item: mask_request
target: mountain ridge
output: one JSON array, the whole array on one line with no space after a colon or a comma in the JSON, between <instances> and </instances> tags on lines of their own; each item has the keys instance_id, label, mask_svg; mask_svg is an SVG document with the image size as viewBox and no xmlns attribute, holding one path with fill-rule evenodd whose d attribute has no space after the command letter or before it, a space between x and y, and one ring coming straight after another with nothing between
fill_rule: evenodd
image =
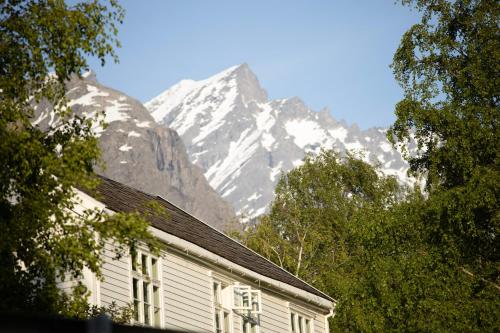
<instances>
[{"instance_id":1,"label":"mountain ridge","mask_svg":"<svg viewBox=\"0 0 500 333\"><path fill-rule=\"evenodd\" d=\"M364 154L363 159L371 163L380 164L382 172L396 176L401 182L409 182L406 173L408 166L398 151L394 150L386 137L386 130L382 128L370 128L362 131L356 124L349 125L332 117L328 109L318 112L313 111L298 97L270 100L255 75L247 64L231 67L204 80L182 80L145 104L156 121L177 130L184 142L191 161L202 169L211 186L224 198L231 203L239 215L255 217L265 212L273 197L274 188L281 172L285 172L301 164L305 153L317 154L322 148L335 149L344 154L347 150Z\"/></svg>"},{"instance_id":2,"label":"mountain ridge","mask_svg":"<svg viewBox=\"0 0 500 333\"><path fill-rule=\"evenodd\" d=\"M76 114L91 117L102 110L106 111L104 120L108 123L107 129L102 128L98 123L94 123L93 130L99 140L103 161L107 168L96 170L99 174L154 195L160 195L200 219L221 230L233 222L235 218L234 210L208 184L200 168L190 162L183 142L175 130L157 124L150 114L139 101L117 90L104 86L98 82L94 72L86 72L81 79L74 77L67 84L67 94L68 104ZM54 120L51 114L51 106L42 104L37 107L37 115L33 123L42 128L48 127Z\"/></svg>"}]
</instances>

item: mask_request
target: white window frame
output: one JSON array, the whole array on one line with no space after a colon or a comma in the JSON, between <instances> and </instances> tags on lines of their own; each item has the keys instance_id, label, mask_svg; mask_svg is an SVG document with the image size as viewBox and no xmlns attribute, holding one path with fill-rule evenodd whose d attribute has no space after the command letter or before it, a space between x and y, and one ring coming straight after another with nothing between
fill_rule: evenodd
<instances>
[{"instance_id":1,"label":"white window frame","mask_svg":"<svg viewBox=\"0 0 500 333\"><path fill-rule=\"evenodd\" d=\"M163 305L163 293L161 281L162 275L162 263L161 258L153 255L142 249L137 249L134 258L130 255L129 269L130 271L130 295L134 311L133 324L161 328L164 326ZM137 282L136 295L134 293L134 282ZM145 260L145 271L142 270L143 262L143 257ZM153 262L156 262L156 271L153 270ZM146 317L145 310L147 304L148 312ZM148 297L145 300L145 289ZM156 289L157 293L153 293ZM149 318L148 322L145 320ZM137 301L137 310L136 308Z\"/></svg>"},{"instance_id":2,"label":"white window frame","mask_svg":"<svg viewBox=\"0 0 500 333\"><path fill-rule=\"evenodd\" d=\"M262 310L261 291L242 284L216 272L210 271L208 276L211 276L211 298L213 306L213 325L215 333L231 333L235 331L239 331L243 329L243 325L247 325L248 333L260 333L260 314ZM242 290L248 298L248 303L244 307L235 300L235 292ZM225 313L227 315L229 324L227 328L224 318ZM258 304L257 308L252 309L254 300ZM219 299L219 304L215 301ZM217 327L217 318L219 325Z\"/></svg>"},{"instance_id":3,"label":"white window frame","mask_svg":"<svg viewBox=\"0 0 500 333\"><path fill-rule=\"evenodd\" d=\"M236 281L231 288L231 292L232 310L239 314L241 319L241 331L249 333L260 333L260 315L262 312L262 302L261 291L257 289L252 289L252 287L248 285L243 285ZM243 304L243 299L245 296L247 300L246 305ZM258 304L255 309L254 304Z\"/></svg>"},{"instance_id":4,"label":"white window frame","mask_svg":"<svg viewBox=\"0 0 500 333\"><path fill-rule=\"evenodd\" d=\"M314 324L315 314L300 307L295 305L289 304L289 318L288 316L289 324L289 332L294 333L314 333ZM307 326L307 321L309 322L308 327ZM291 323L293 319L293 324Z\"/></svg>"},{"instance_id":5,"label":"white window frame","mask_svg":"<svg viewBox=\"0 0 500 333\"><path fill-rule=\"evenodd\" d=\"M262 314L262 304L261 291L256 289L252 289L251 286L245 285L236 284L231 288L233 288L232 295L232 309L238 311L248 311L253 314ZM248 301L246 306L242 303L245 296ZM254 308L254 304L257 304L257 309ZM236 300L241 297L241 301Z\"/></svg>"},{"instance_id":6,"label":"white window frame","mask_svg":"<svg viewBox=\"0 0 500 333\"><path fill-rule=\"evenodd\" d=\"M233 333L233 317L232 312L229 306L229 301L227 293L230 287L227 283L222 281L218 279L212 279L212 299L214 314L214 333ZM228 320L226 324L225 315L227 315ZM219 327L217 327L217 319L218 317Z\"/></svg>"}]
</instances>

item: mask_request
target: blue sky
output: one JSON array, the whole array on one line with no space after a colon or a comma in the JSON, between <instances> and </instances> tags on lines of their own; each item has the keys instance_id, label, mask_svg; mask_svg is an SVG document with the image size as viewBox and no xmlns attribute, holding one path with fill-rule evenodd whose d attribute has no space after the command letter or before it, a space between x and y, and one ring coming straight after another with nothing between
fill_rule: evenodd
<instances>
[{"instance_id":1,"label":"blue sky","mask_svg":"<svg viewBox=\"0 0 500 333\"><path fill-rule=\"evenodd\" d=\"M147 101L182 79L203 79L236 64L247 62L272 99L298 96L312 109L318 111L325 106L330 108L333 116L339 120L344 119L348 124L357 123L360 127L389 126L394 120L394 105L402 97L402 91L395 80L389 65L403 33L418 20L418 13L390 0L364 0L294 1L262 0L240 1L149 0L149 1L121 1L127 13L119 34L123 46L118 51L120 64L108 62L103 69L92 59L90 63L100 82L133 96L143 102Z\"/></svg>"}]
</instances>

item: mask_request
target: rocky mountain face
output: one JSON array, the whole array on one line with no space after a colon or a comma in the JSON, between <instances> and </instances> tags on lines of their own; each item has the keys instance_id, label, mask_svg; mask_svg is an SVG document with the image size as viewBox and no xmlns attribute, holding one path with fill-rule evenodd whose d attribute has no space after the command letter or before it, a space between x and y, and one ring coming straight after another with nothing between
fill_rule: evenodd
<instances>
[{"instance_id":1,"label":"rocky mountain face","mask_svg":"<svg viewBox=\"0 0 500 333\"><path fill-rule=\"evenodd\" d=\"M276 100L268 100L267 94L247 65L234 66L203 81L183 80L145 104L156 121L178 132L185 144L190 160L202 169L211 186L236 209L238 215L252 218L264 213L273 196L273 191L281 173L300 165L306 153L318 153L321 148L336 149L342 153L348 150L359 153L367 161L381 165L382 172L395 176L404 182L409 182L406 173L408 167L399 152L394 150L386 138L386 130L381 128L362 130L355 125L349 126L344 122L336 121L327 109L317 112L310 110L298 97Z\"/></svg>"},{"instance_id":2,"label":"rocky mountain face","mask_svg":"<svg viewBox=\"0 0 500 333\"><path fill-rule=\"evenodd\" d=\"M142 190L149 193L162 196L183 209L215 227L222 229L235 219L234 210L211 187L206 180L201 169L190 162L184 144L175 130L157 124L146 108L138 101L122 93L99 84L93 73L87 73L82 80L75 78L68 83L68 94L69 104L76 114L90 116L105 109L105 117L108 127L104 129L96 124L93 129L100 140L102 156L106 169L97 171L107 177ZM44 128L54 121L50 106L40 105L37 109L37 119L33 122Z\"/></svg>"}]
</instances>

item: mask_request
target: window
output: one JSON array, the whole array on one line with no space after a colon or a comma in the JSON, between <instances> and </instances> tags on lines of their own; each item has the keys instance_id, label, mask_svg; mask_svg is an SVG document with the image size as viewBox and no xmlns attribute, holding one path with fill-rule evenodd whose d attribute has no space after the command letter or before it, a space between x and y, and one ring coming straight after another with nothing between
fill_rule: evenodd
<instances>
[{"instance_id":1,"label":"window","mask_svg":"<svg viewBox=\"0 0 500 333\"><path fill-rule=\"evenodd\" d=\"M224 312L223 314L224 318L224 333L230 333L230 313L225 311Z\"/></svg>"},{"instance_id":2,"label":"window","mask_svg":"<svg viewBox=\"0 0 500 333\"><path fill-rule=\"evenodd\" d=\"M290 328L292 333L312 333L312 326L311 318L299 313L291 312L290 317Z\"/></svg>"},{"instance_id":3,"label":"window","mask_svg":"<svg viewBox=\"0 0 500 333\"><path fill-rule=\"evenodd\" d=\"M232 284L230 281L224 280L224 277L219 277L218 280L214 280L213 285L214 319L215 333L231 333L233 330L233 320L234 316L241 318L241 331L249 333L259 333L259 315L261 312L261 294L260 290L256 290L247 285L241 285L238 283Z\"/></svg>"},{"instance_id":4,"label":"window","mask_svg":"<svg viewBox=\"0 0 500 333\"><path fill-rule=\"evenodd\" d=\"M214 309L214 313L215 333L231 333L231 313L228 302L227 297L228 286L216 280L213 284L213 295Z\"/></svg>"},{"instance_id":5,"label":"window","mask_svg":"<svg viewBox=\"0 0 500 333\"><path fill-rule=\"evenodd\" d=\"M261 294L260 290L256 290L247 285L241 285L237 283L232 287L232 310L242 318L242 332L247 333L259 333L259 315L262 311L261 300Z\"/></svg>"},{"instance_id":6,"label":"window","mask_svg":"<svg viewBox=\"0 0 500 333\"><path fill-rule=\"evenodd\" d=\"M236 285L233 287L234 293L234 297L233 310L244 310L252 312L253 314L257 314L261 313L261 295L260 290L253 290L250 286L240 285Z\"/></svg>"},{"instance_id":7,"label":"window","mask_svg":"<svg viewBox=\"0 0 500 333\"><path fill-rule=\"evenodd\" d=\"M161 293L160 270L159 259L145 253L139 251L131 258L132 280L132 293L134 312L134 323L157 327L161 327Z\"/></svg>"}]
</instances>

